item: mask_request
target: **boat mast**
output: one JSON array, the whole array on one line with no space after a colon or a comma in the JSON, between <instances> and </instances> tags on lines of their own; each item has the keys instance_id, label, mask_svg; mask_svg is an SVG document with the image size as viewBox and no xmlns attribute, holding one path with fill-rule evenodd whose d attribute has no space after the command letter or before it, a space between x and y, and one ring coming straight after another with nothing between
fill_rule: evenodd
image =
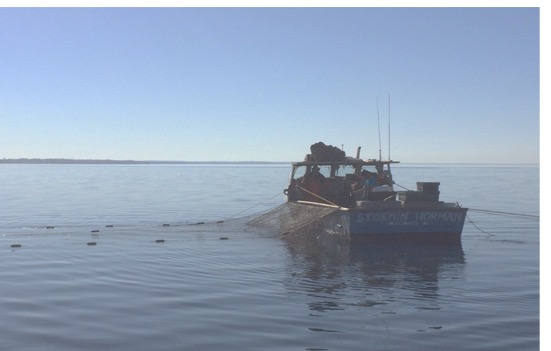
<instances>
[{"instance_id":1,"label":"boat mast","mask_svg":"<svg viewBox=\"0 0 551 351\"><path fill-rule=\"evenodd\" d=\"M391 160L390 155L390 95L389 93L388 100L388 160Z\"/></svg>"},{"instance_id":2,"label":"boat mast","mask_svg":"<svg viewBox=\"0 0 551 351\"><path fill-rule=\"evenodd\" d=\"M379 110L378 97L377 99L377 110L378 124L378 128L379 146L379 160L382 160L381 151L381 138L380 123Z\"/></svg>"}]
</instances>

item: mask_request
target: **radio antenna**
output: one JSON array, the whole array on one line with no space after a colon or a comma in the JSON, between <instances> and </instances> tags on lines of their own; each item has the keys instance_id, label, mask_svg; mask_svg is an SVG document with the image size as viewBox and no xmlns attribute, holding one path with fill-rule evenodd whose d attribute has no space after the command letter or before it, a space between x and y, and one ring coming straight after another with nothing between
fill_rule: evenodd
<instances>
[{"instance_id":1,"label":"radio antenna","mask_svg":"<svg viewBox=\"0 0 551 351\"><path fill-rule=\"evenodd\" d=\"M390 155L390 125L391 127L390 120L390 105L391 107L390 100L390 95L389 93L388 100L388 160L391 160Z\"/></svg>"},{"instance_id":2,"label":"radio antenna","mask_svg":"<svg viewBox=\"0 0 551 351\"><path fill-rule=\"evenodd\" d=\"M377 111L378 123L378 127L379 145L379 160L382 160L381 151L381 136L380 123L379 110L378 97L377 99Z\"/></svg>"}]
</instances>

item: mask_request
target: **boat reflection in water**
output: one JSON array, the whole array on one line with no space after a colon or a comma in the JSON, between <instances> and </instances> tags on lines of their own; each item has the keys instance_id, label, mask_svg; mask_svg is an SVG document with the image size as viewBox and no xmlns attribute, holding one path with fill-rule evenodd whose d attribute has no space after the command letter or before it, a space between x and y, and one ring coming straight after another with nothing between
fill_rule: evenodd
<instances>
[{"instance_id":1,"label":"boat reflection in water","mask_svg":"<svg viewBox=\"0 0 551 351\"><path fill-rule=\"evenodd\" d=\"M399 313L396 309L404 308L405 300L407 306L417 309L439 309L437 301L439 297L439 279L454 280L462 278L465 260L461 242L444 245L389 243L359 243L334 236L309 233L286 238L287 246L293 257L287 289L308 296L307 304L311 310L322 311L347 309L351 307L359 308L381 306L386 310L379 313ZM292 240L300 237L300 241Z\"/></svg>"},{"instance_id":2,"label":"boat reflection in water","mask_svg":"<svg viewBox=\"0 0 551 351\"><path fill-rule=\"evenodd\" d=\"M371 286L396 286L398 282L404 288L410 288L423 297L438 297L439 284L439 275L453 276L457 271L457 267L464 264L464 254L460 243L454 245L422 245L381 244L354 246L350 247L350 261L355 263L363 275L367 284Z\"/></svg>"}]
</instances>

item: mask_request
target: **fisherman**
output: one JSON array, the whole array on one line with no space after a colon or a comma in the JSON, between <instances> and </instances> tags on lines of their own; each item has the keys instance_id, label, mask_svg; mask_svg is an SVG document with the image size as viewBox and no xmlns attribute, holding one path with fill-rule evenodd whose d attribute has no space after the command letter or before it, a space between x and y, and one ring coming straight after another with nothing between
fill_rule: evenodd
<instances>
[{"instance_id":1,"label":"fisherman","mask_svg":"<svg viewBox=\"0 0 551 351\"><path fill-rule=\"evenodd\" d=\"M362 170L362 174L365 178L364 185L364 190L369 191L373 191L373 188L379 185L377 178L374 174L366 170Z\"/></svg>"},{"instance_id":2,"label":"fisherman","mask_svg":"<svg viewBox=\"0 0 551 351\"><path fill-rule=\"evenodd\" d=\"M367 176L369 172L366 170L362 170L360 174L359 175L355 174L354 176L356 177L357 181L351 185L351 195L354 200L359 201L363 200L365 198L365 194L366 190L365 185L367 180Z\"/></svg>"},{"instance_id":3,"label":"fisherman","mask_svg":"<svg viewBox=\"0 0 551 351\"><path fill-rule=\"evenodd\" d=\"M320 173L320 169L318 166L314 166L311 171L306 177L312 179L314 179L320 182L325 182L326 180L325 176L324 175Z\"/></svg>"},{"instance_id":4,"label":"fisherman","mask_svg":"<svg viewBox=\"0 0 551 351\"><path fill-rule=\"evenodd\" d=\"M367 170L362 170L360 174L360 178L358 182L352 185L354 196L359 199L359 198L363 197L363 194L369 191L373 191L373 188L379 185L379 184L375 175Z\"/></svg>"},{"instance_id":5,"label":"fisherman","mask_svg":"<svg viewBox=\"0 0 551 351\"><path fill-rule=\"evenodd\" d=\"M303 180L303 186L307 191L304 198L306 201L319 202L324 202L323 199L325 191L327 187L326 179L324 175L320 173L320 168L317 166L313 166L312 170L307 174L305 176Z\"/></svg>"}]
</instances>

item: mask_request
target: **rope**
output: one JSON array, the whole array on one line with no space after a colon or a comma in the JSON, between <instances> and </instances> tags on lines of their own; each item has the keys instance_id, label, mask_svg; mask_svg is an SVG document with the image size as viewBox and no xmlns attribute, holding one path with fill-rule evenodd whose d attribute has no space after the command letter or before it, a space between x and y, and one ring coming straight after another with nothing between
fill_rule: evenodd
<instances>
[{"instance_id":1,"label":"rope","mask_svg":"<svg viewBox=\"0 0 551 351\"><path fill-rule=\"evenodd\" d=\"M312 192L304 188L299 185L296 185L297 187L314 196L336 207L341 207L328 200L319 195Z\"/></svg>"},{"instance_id":2,"label":"rope","mask_svg":"<svg viewBox=\"0 0 551 351\"><path fill-rule=\"evenodd\" d=\"M393 185L396 185L402 188L403 189L408 190L406 191L410 191L411 190L393 181Z\"/></svg>"},{"instance_id":3,"label":"rope","mask_svg":"<svg viewBox=\"0 0 551 351\"><path fill-rule=\"evenodd\" d=\"M277 193L277 194L263 201L252 206L233 215L226 218L225 221L228 220L237 218L237 216L241 214L250 210L251 209L261 205L275 198L276 197L281 195L281 193Z\"/></svg>"},{"instance_id":4,"label":"rope","mask_svg":"<svg viewBox=\"0 0 551 351\"><path fill-rule=\"evenodd\" d=\"M539 220L539 216L537 215L531 215L508 212L477 209L469 208L469 211L482 213L487 214L495 215L508 216L514 216L530 220ZM489 236L494 236L494 234L491 234L483 230L474 223L468 215L466 215L466 217L473 226L481 232Z\"/></svg>"},{"instance_id":5,"label":"rope","mask_svg":"<svg viewBox=\"0 0 551 351\"><path fill-rule=\"evenodd\" d=\"M483 230L474 223L468 215L466 215L467 218L471 224L481 232L489 236L496 236L493 234L491 234Z\"/></svg>"},{"instance_id":6,"label":"rope","mask_svg":"<svg viewBox=\"0 0 551 351\"><path fill-rule=\"evenodd\" d=\"M275 198L276 197L281 195L281 193L277 193L277 194L261 202L249 207L230 216L225 218L226 219L216 221L214 222L204 222L204 221L193 223L187 224L190 225L203 225L209 223L222 223L230 220L237 219L237 216L243 213L248 211L253 208L263 204Z\"/></svg>"},{"instance_id":7,"label":"rope","mask_svg":"<svg viewBox=\"0 0 551 351\"><path fill-rule=\"evenodd\" d=\"M516 213L499 211L486 210L482 209L469 208L469 211L495 215L510 216L515 216L527 219L535 220L539 220L539 215L532 215Z\"/></svg>"}]
</instances>

